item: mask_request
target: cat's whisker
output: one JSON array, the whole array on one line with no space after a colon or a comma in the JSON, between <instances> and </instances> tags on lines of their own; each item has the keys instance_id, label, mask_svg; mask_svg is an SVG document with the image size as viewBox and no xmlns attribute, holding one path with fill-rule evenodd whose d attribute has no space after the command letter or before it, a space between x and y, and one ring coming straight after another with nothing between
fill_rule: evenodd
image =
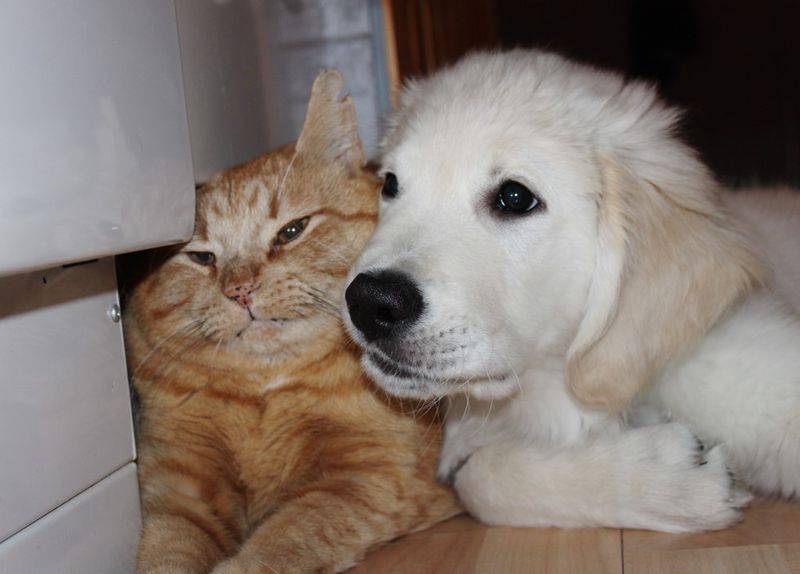
<instances>
[{"instance_id":1,"label":"cat's whisker","mask_svg":"<svg viewBox=\"0 0 800 574\"><path fill-rule=\"evenodd\" d=\"M315 309L334 318L341 319L340 313L338 309L332 309L326 305L315 302L311 302L307 303L303 303L302 306L310 308Z\"/></svg>"},{"instance_id":2,"label":"cat's whisker","mask_svg":"<svg viewBox=\"0 0 800 574\"><path fill-rule=\"evenodd\" d=\"M302 307L312 308L327 314L333 317L340 318L341 314L341 310L339 306L329 298L325 292L307 282L303 278L296 274L290 273L289 276L301 285L300 292L311 300L295 304Z\"/></svg>"},{"instance_id":3,"label":"cat's whisker","mask_svg":"<svg viewBox=\"0 0 800 574\"><path fill-rule=\"evenodd\" d=\"M323 303L333 309L339 310L339 306L333 301L325 296L325 294L317 290L310 290L306 292L306 293L317 301Z\"/></svg>"},{"instance_id":4,"label":"cat's whisker","mask_svg":"<svg viewBox=\"0 0 800 574\"><path fill-rule=\"evenodd\" d=\"M297 147L295 147L293 154L281 179L278 187L276 191L276 196L273 203L276 205L280 204L281 195L282 195L286 181L293 167L295 161L298 155Z\"/></svg>"},{"instance_id":5,"label":"cat's whisker","mask_svg":"<svg viewBox=\"0 0 800 574\"><path fill-rule=\"evenodd\" d=\"M212 360L215 360L217 356L223 342L223 338L220 338L217 343L215 350L212 356Z\"/></svg>"},{"instance_id":6,"label":"cat's whisker","mask_svg":"<svg viewBox=\"0 0 800 574\"><path fill-rule=\"evenodd\" d=\"M425 443L425 447L423 448L423 452L427 452L432 447L438 448L438 442L441 438L437 428L440 423L439 405L440 399L425 402L421 413L416 414L413 419L418 421L421 417L427 417L428 419L422 434L422 439ZM431 411L435 411L433 415L430 415Z\"/></svg>"},{"instance_id":7,"label":"cat's whisker","mask_svg":"<svg viewBox=\"0 0 800 574\"><path fill-rule=\"evenodd\" d=\"M318 301L330 306L330 308L335 309L338 313L339 307L335 302L331 300L325 292L309 283L299 276L295 274L290 274L290 276L305 288L302 292Z\"/></svg>"},{"instance_id":8,"label":"cat's whisker","mask_svg":"<svg viewBox=\"0 0 800 574\"><path fill-rule=\"evenodd\" d=\"M139 362L134 368L131 376L134 377L149 358L158 350L180 334L188 334L197 326L202 324L206 319L202 317L200 318L194 319L184 324L180 325L171 332L152 347Z\"/></svg>"},{"instance_id":9,"label":"cat's whisker","mask_svg":"<svg viewBox=\"0 0 800 574\"><path fill-rule=\"evenodd\" d=\"M161 372L175 360L180 355L198 346L204 342L203 339L197 338L188 340L185 344L176 346L177 347L171 349L172 351L161 363L156 372Z\"/></svg>"},{"instance_id":10,"label":"cat's whisker","mask_svg":"<svg viewBox=\"0 0 800 574\"><path fill-rule=\"evenodd\" d=\"M340 262L344 264L349 268L353 262L353 258L341 254L341 252L335 249L330 245L323 242L319 240L313 240L308 242L324 250L329 254L335 257Z\"/></svg>"},{"instance_id":11,"label":"cat's whisker","mask_svg":"<svg viewBox=\"0 0 800 574\"><path fill-rule=\"evenodd\" d=\"M437 412L436 416L431 416L423 434L423 438L426 442L423 452L427 452L431 448L439 449L441 445L441 435L439 431L439 425L441 424L440 413ZM433 404L438 412L439 404L439 400L437 399Z\"/></svg>"}]
</instances>

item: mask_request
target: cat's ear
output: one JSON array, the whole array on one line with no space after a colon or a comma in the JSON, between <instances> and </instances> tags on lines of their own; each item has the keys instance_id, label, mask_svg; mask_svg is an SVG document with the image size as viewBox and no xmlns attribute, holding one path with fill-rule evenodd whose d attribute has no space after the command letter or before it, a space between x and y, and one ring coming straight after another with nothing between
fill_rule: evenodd
<instances>
[{"instance_id":1,"label":"cat's ear","mask_svg":"<svg viewBox=\"0 0 800 574\"><path fill-rule=\"evenodd\" d=\"M304 125L296 145L297 151L323 161L341 161L350 169L355 170L361 168L366 161L358 130L355 108L350 96L340 97L343 86L343 80L339 70L327 70L320 73L314 81Z\"/></svg>"}]
</instances>

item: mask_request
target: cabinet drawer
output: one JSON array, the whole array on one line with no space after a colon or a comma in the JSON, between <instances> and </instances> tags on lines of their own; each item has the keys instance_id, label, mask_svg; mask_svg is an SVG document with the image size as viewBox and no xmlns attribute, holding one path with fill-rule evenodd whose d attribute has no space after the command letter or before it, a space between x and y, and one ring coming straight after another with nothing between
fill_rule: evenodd
<instances>
[{"instance_id":1,"label":"cabinet drawer","mask_svg":"<svg viewBox=\"0 0 800 574\"><path fill-rule=\"evenodd\" d=\"M107 312L117 301L114 261L110 258L87 264L4 278L0 278L0 443L0 541L7 537L133 459L134 449L129 396L120 323L111 321Z\"/></svg>"},{"instance_id":2,"label":"cabinet drawer","mask_svg":"<svg viewBox=\"0 0 800 574\"><path fill-rule=\"evenodd\" d=\"M174 3L166 0L14 0L4 3L0 20L0 68L3 72L3 88L0 92L0 174L0 246L0 276L188 239L193 225L194 187Z\"/></svg>"},{"instance_id":3,"label":"cabinet drawer","mask_svg":"<svg viewBox=\"0 0 800 574\"><path fill-rule=\"evenodd\" d=\"M5 574L125 574L134 572L136 550L140 525L139 501L135 465L131 463L87 490L27 528L0 544L0 570Z\"/></svg>"}]
</instances>

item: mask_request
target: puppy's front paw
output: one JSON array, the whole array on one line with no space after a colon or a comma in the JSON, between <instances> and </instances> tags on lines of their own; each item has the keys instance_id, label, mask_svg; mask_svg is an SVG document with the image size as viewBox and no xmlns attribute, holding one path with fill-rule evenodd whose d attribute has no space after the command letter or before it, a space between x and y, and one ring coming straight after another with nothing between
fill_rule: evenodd
<instances>
[{"instance_id":1,"label":"puppy's front paw","mask_svg":"<svg viewBox=\"0 0 800 574\"><path fill-rule=\"evenodd\" d=\"M493 467L491 453L483 452L490 450L485 448L472 455L463 459L460 465L453 468L451 482L463 506L472 516L485 523L504 524L509 521L498 519L496 515L500 510L500 506L493 493L498 477L494 474L498 469Z\"/></svg>"},{"instance_id":2,"label":"puppy's front paw","mask_svg":"<svg viewBox=\"0 0 800 574\"><path fill-rule=\"evenodd\" d=\"M562 520L561 515L552 513L546 504L542 505L539 489L541 484L536 472L531 473L524 446L494 444L480 447L465 462L455 475L453 485L463 507L473 517L487 524L509 526L584 526L583 521Z\"/></svg>"},{"instance_id":3,"label":"puppy's front paw","mask_svg":"<svg viewBox=\"0 0 800 574\"><path fill-rule=\"evenodd\" d=\"M625 452L632 457L622 465L622 470L628 477L620 476L620 483L629 485L629 493L620 493L623 526L679 532L722 529L740 520L740 511L752 498L750 494L737 488L731 471L727 465L722 448L717 446L707 450L684 425L666 424L634 430L626 437Z\"/></svg>"}]
</instances>

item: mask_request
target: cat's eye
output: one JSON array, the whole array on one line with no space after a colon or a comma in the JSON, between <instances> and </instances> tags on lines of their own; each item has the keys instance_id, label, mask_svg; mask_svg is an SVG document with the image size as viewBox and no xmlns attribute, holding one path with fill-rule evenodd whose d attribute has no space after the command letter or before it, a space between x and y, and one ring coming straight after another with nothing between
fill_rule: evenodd
<instances>
[{"instance_id":1,"label":"cat's eye","mask_svg":"<svg viewBox=\"0 0 800 574\"><path fill-rule=\"evenodd\" d=\"M304 231L308 224L310 217L305 217L300 219L293 221L282 228L277 234L275 242L280 245L288 243L295 239Z\"/></svg>"},{"instance_id":2,"label":"cat's eye","mask_svg":"<svg viewBox=\"0 0 800 574\"><path fill-rule=\"evenodd\" d=\"M192 251L187 253L188 257L193 261L201 265L206 266L210 266L214 264L216 260L215 254L211 252L201 251Z\"/></svg>"},{"instance_id":3,"label":"cat's eye","mask_svg":"<svg viewBox=\"0 0 800 574\"><path fill-rule=\"evenodd\" d=\"M494 206L499 211L515 215L521 215L532 211L541 205L540 201L533 192L524 185L518 182L511 180L507 180L501 185L495 197Z\"/></svg>"},{"instance_id":4,"label":"cat's eye","mask_svg":"<svg viewBox=\"0 0 800 574\"><path fill-rule=\"evenodd\" d=\"M384 198L388 199L396 197L399 191L399 186L397 178L392 172L387 172L384 177L384 182L381 193Z\"/></svg>"}]
</instances>

